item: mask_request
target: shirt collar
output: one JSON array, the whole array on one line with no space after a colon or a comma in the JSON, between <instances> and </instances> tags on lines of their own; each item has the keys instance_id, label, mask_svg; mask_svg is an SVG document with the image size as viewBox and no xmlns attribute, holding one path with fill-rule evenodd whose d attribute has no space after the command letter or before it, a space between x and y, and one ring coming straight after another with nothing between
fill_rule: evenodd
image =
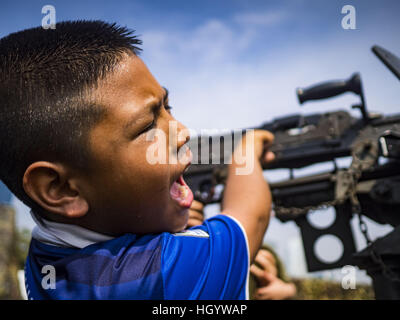
<instances>
[{"instance_id":1,"label":"shirt collar","mask_svg":"<svg viewBox=\"0 0 400 320\"><path fill-rule=\"evenodd\" d=\"M63 247L82 248L95 243L107 241L114 238L76 225L60 223L47 220L41 217L31 209L31 215L36 224L36 225L32 231L32 238L44 243L55 246Z\"/></svg>"}]
</instances>

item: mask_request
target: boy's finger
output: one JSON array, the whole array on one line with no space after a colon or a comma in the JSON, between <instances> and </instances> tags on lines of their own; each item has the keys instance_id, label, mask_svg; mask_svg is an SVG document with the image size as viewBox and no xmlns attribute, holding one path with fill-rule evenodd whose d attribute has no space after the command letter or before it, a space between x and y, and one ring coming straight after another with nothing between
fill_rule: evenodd
<instances>
[{"instance_id":1,"label":"boy's finger","mask_svg":"<svg viewBox=\"0 0 400 320\"><path fill-rule=\"evenodd\" d=\"M190 209L199 211L203 211L204 210L204 206L201 202L194 200L193 201L191 205Z\"/></svg>"},{"instance_id":2,"label":"boy's finger","mask_svg":"<svg viewBox=\"0 0 400 320\"><path fill-rule=\"evenodd\" d=\"M189 209L189 219L196 219L202 221L204 220L204 215L201 213L200 213L197 211Z\"/></svg>"},{"instance_id":3,"label":"boy's finger","mask_svg":"<svg viewBox=\"0 0 400 320\"><path fill-rule=\"evenodd\" d=\"M187 229L188 228L196 226L202 225L203 221L203 220L189 218L187 225Z\"/></svg>"},{"instance_id":4,"label":"boy's finger","mask_svg":"<svg viewBox=\"0 0 400 320\"><path fill-rule=\"evenodd\" d=\"M271 143L274 139L274 134L269 131L260 129L256 129L258 130L255 130L255 135L258 135L263 138L263 140L267 142L267 141L271 141Z\"/></svg>"},{"instance_id":5,"label":"boy's finger","mask_svg":"<svg viewBox=\"0 0 400 320\"><path fill-rule=\"evenodd\" d=\"M265 163L268 163L274 161L276 157L274 153L270 151L267 151L264 156L264 159L263 159Z\"/></svg>"}]
</instances>

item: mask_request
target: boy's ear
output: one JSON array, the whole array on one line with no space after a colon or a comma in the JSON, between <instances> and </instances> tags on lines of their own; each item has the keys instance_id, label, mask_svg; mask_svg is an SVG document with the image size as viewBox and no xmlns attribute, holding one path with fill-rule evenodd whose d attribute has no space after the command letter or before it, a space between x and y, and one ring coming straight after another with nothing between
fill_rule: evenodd
<instances>
[{"instance_id":1,"label":"boy's ear","mask_svg":"<svg viewBox=\"0 0 400 320\"><path fill-rule=\"evenodd\" d=\"M38 161L30 165L26 170L23 177L23 187L28 196L29 196L44 209L49 212L71 218L76 218L84 216L88 212L89 206L87 201L82 194L76 179L71 175L71 171L61 164L43 161Z\"/></svg>"}]
</instances>

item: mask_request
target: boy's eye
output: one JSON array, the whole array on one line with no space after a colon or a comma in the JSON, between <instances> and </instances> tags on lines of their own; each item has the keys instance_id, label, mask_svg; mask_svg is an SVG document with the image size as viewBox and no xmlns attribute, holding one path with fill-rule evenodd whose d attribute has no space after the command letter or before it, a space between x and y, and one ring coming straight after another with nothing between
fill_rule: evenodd
<instances>
[{"instance_id":1,"label":"boy's eye","mask_svg":"<svg viewBox=\"0 0 400 320\"><path fill-rule=\"evenodd\" d=\"M154 128L156 124L157 120L157 118L156 118L143 130L142 131L139 135L140 135ZM170 111L172 108L173 107L169 105L165 105L164 107L166 111L170 112Z\"/></svg>"},{"instance_id":2,"label":"boy's eye","mask_svg":"<svg viewBox=\"0 0 400 320\"><path fill-rule=\"evenodd\" d=\"M156 120L155 119L151 122L152 123L148 125L139 135L144 133L154 128L155 124L156 124Z\"/></svg>"}]
</instances>

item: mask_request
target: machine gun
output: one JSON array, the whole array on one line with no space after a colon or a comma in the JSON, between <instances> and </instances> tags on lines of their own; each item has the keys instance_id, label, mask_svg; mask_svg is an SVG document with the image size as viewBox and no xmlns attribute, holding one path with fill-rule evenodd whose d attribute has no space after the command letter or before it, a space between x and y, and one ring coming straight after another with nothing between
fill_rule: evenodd
<instances>
[{"instance_id":1,"label":"machine gun","mask_svg":"<svg viewBox=\"0 0 400 320\"><path fill-rule=\"evenodd\" d=\"M360 75L356 73L347 80L325 82L305 89L297 89L297 94L300 104L310 100L326 99L349 91L360 97L360 104L353 106L361 111L361 118L354 117L347 111L339 111L306 115L290 115L262 125L253 129L265 129L275 134L275 140L270 150L276 154L276 160L263 169L272 169L285 168L290 170L328 161L333 161L334 167L333 171L294 179L292 173L289 180L270 184L276 217L283 222L293 220L300 227L308 270L313 271L331 269L350 264L355 264L366 270L373 280L376 298L391 298L400 299L400 114L392 115L373 114L367 111ZM196 199L206 204L221 202L223 192L216 192L218 185L224 186L227 175L227 169L224 159L235 147L225 146L223 141L232 140L234 133L228 133L221 136L201 136L189 141L195 160L184 175L186 181L193 191ZM315 253L315 243L322 235L332 234L342 241L343 252L340 258L332 263L321 260ZM306 217L310 212L332 206L336 212L336 218L332 225L325 229L319 229L310 224ZM395 228L390 234L374 242L369 239L363 215L381 224L389 224ZM400 79L400 59L381 47L375 46L371 49L389 69ZM353 214L358 216L361 230L365 237L368 247L357 254L350 222ZM335 160L343 157L352 157L352 162L348 168L339 169ZM220 140L219 150L208 151L208 147L216 138ZM204 162L204 146L208 146Z\"/></svg>"}]
</instances>

